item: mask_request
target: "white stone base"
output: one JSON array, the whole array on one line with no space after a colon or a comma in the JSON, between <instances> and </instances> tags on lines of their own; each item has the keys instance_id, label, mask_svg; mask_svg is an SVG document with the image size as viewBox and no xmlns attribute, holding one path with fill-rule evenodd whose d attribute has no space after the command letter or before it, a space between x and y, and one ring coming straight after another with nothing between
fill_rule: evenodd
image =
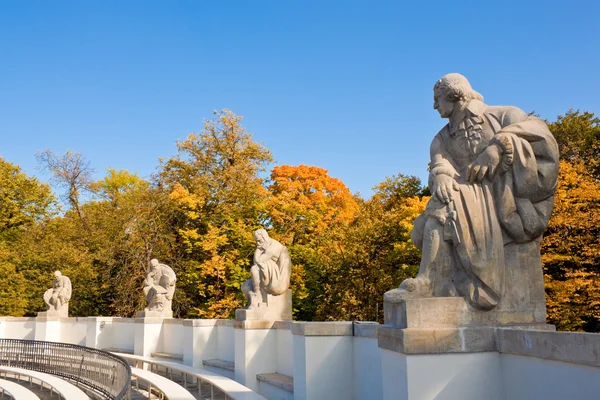
<instances>
[{"instance_id":1,"label":"white stone base","mask_svg":"<svg viewBox=\"0 0 600 400\"><path fill-rule=\"evenodd\" d=\"M502 373L501 369L500 354L496 352L457 354L407 355L392 351L382 349L382 366L383 400L420 400L424 399L449 400L459 399L464 400L504 400L504 395L501 379Z\"/></svg>"},{"instance_id":2,"label":"white stone base","mask_svg":"<svg viewBox=\"0 0 600 400\"><path fill-rule=\"evenodd\" d=\"M275 296L275 295L266 294L266 302L263 302L252 308L240 309L236 310L236 321L256 320L279 321L287 321L292 320L292 293L289 288L284 294Z\"/></svg>"}]
</instances>

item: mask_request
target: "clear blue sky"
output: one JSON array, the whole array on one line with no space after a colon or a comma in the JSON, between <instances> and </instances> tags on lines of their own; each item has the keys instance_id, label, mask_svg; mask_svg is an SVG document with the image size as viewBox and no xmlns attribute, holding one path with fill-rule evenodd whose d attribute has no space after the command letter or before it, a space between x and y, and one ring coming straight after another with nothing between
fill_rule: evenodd
<instances>
[{"instance_id":1,"label":"clear blue sky","mask_svg":"<svg viewBox=\"0 0 600 400\"><path fill-rule=\"evenodd\" d=\"M368 196L371 188L388 176L402 172L426 178L429 142L444 123L432 108L432 86L444 73L459 72L467 76L488 104L515 105L552 120L572 108L600 113L600 1L507 1L497 2L387 1L132 1L0 1L0 156L45 179L37 169L34 154L47 148L62 154L68 149L85 154L101 177L107 167L130 170L146 177L157 169L159 158L175 154L175 142L202 128L202 119L211 117L213 109L227 108L244 117L245 127L271 150L278 164L321 166L345 182L352 191Z\"/></svg>"}]
</instances>

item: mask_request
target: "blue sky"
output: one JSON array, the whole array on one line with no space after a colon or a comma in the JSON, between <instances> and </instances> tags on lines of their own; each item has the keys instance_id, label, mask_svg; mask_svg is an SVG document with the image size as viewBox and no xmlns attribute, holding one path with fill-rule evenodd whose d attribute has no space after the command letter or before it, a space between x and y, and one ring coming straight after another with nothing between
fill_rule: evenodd
<instances>
[{"instance_id":1,"label":"blue sky","mask_svg":"<svg viewBox=\"0 0 600 400\"><path fill-rule=\"evenodd\" d=\"M600 1L505 1L501 2L303 1L18 1L0 0L0 156L45 180L45 176L37 169L34 154L48 148L61 155L68 149L84 153L101 178L106 168L126 169L146 177L157 169L159 158L175 154L175 142L201 130L203 119L212 117L212 110L227 108L244 117L244 126L273 152L277 164L312 164L328 169L331 175L343 180L352 191L368 196L371 188L393 173L415 174L425 180L430 140L444 123L432 108L432 86L444 73L461 72L491 105L515 105L552 120L572 108L600 113Z\"/></svg>"}]
</instances>

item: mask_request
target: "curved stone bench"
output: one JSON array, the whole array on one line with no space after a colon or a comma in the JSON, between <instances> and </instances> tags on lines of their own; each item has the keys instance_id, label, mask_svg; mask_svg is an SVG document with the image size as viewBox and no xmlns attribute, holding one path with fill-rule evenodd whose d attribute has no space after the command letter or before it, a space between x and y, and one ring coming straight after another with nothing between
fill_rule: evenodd
<instances>
[{"instance_id":1,"label":"curved stone bench","mask_svg":"<svg viewBox=\"0 0 600 400\"><path fill-rule=\"evenodd\" d=\"M50 390L59 394L66 400L90 400L86 393L72 384L58 377L49 374L31 370L13 367L0 366L0 373L4 373L5 377L7 373L9 373L18 377L24 376L35 379L40 381L41 386L45 384L50 387Z\"/></svg>"},{"instance_id":2,"label":"curved stone bench","mask_svg":"<svg viewBox=\"0 0 600 400\"><path fill-rule=\"evenodd\" d=\"M132 375L136 380L136 387L139 388L139 380L141 379L147 383L147 389L150 394L153 387L157 389L167 398L170 400L196 400L192 394L180 385L167 378L149 371L133 367L131 367Z\"/></svg>"},{"instance_id":3,"label":"curved stone bench","mask_svg":"<svg viewBox=\"0 0 600 400\"><path fill-rule=\"evenodd\" d=\"M183 374L184 386L187 384L187 375L205 382L223 392L230 398L234 400L266 400L264 397L255 392L243 385L233 380L213 372L189 366L179 363L167 360L120 353L113 353L125 359L133 362L135 367L143 367L147 363L151 368L164 367L168 374L169 370L172 376L173 371Z\"/></svg>"},{"instance_id":4,"label":"curved stone bench","mask_svg":"<svg viewBox=\"0 0 600 400\"><path fill-rule=\"evenodd\" d=\"M13 399L24 400L41 400L37 395L26 388L17 383L3 379L0 379L0 389L2 392L2 398L6 394L10 395Z\"/></svg>"}]
</instances>

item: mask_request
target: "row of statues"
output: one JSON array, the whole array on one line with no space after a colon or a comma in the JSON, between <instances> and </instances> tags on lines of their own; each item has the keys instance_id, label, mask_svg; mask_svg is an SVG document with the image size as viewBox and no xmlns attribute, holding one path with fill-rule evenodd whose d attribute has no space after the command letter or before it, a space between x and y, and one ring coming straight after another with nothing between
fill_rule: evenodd
<instances>
[{"instance_id":1,"label":"row of statues","mask_svg":"<svg viewBox=\"0 0 600 400\"><path fill-rule=\"evenodd\" d=\"M257 246L253 259L253 264L250 270L251 278L244 282L242 289L248 300L248 310L263 308L267 308L271 296L286 294L289 289L291 270L291 259L286 247L279 242L269 237L268 232L262 228L253 233ZM160 262L156 259L151 259L149 264L143 286L143 290L147 303L145 310L137 314L141 317L165 317L169 318L173 316L172 303L175 292L177 278L175 273L171 267ZM55 271L53 286L44 293L44 301L47 307L46 315L54 315L64 317L68 316L68 306L72 291L71 280L59 271ZM291 301L289 307L289 319L291 319Z\"/></svg>"},{"instance_id":2,"label":"row of statues","mask_svg":"<svg viewBox=\"0 0 600 400\"><path fill-rule=\"evenodd\" d=\"M504 300L503 311L524 311L528 307L536 308L539 304L520 299L526 290L531 300L543 295L543 280L539 258L540 239L547 226L552 210L558 175L558 146L545 122L511 106L488 106L483 101L483 96L474 90L463 75L453 73L444 76L433 87L433 106L448 122L434 137L430 150L429 188L432 194L425 211L416 219L411 235L413 243L423 252L418 275L403 282L400 287L386 293L384 299L388 303L398 303L408 299L427 297L463 297L473 310L486 311L494 309ZM289 288L292 263L287 248L269 236L265 229L254 231L256 246L249 278L241 288L248 301L247 308L236 313L236 319L291 319L291 293ZM177 278L172 268L153 259L149 264L143 289L148 305L139 316L155 316L172 317L172 304ZM66 313L71 293L71 281L57 270L53 287L43 295L49 310Z\"/></svg>"}]
</instances>

